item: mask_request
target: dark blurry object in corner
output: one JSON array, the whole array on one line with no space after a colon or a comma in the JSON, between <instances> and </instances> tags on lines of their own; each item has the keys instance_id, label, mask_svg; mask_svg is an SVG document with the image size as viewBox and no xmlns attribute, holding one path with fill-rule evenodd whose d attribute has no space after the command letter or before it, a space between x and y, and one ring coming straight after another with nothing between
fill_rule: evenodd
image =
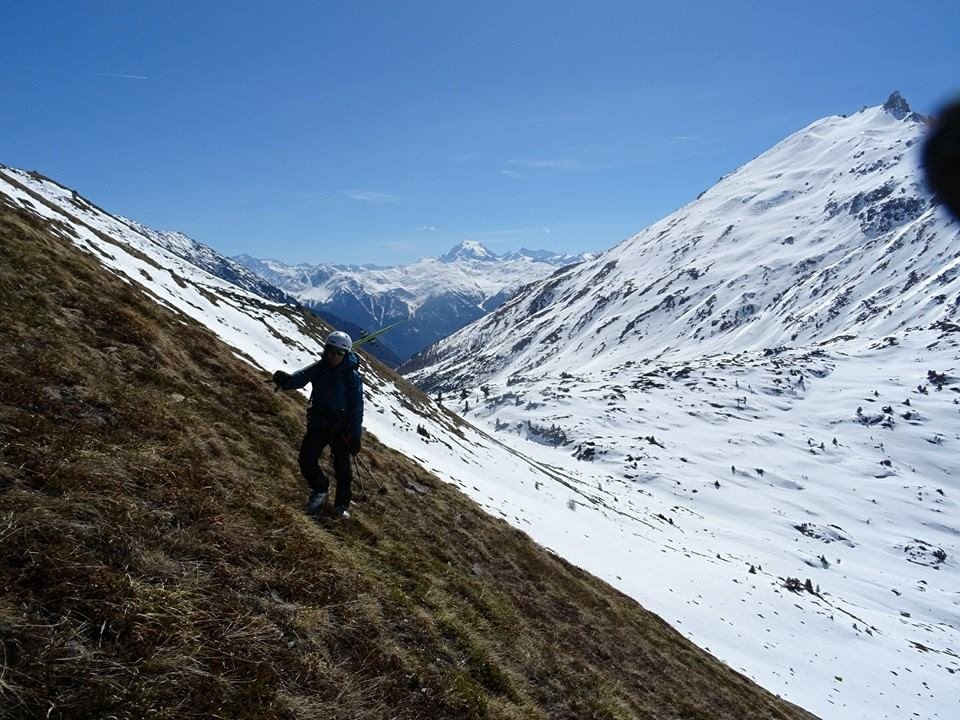
<instances>
[{"instance_id":1,"label":"dark blurry object in corner","mask_svg":"<svg viewBox=\"0 0 960 720\"><path fill-rule=\"evenodd\" d=\"M924 146L922 158L928 184L939 199L955 217L960 218L960 100L948 106L933 119L933 126Z\"/></svg>"}]
</instances>

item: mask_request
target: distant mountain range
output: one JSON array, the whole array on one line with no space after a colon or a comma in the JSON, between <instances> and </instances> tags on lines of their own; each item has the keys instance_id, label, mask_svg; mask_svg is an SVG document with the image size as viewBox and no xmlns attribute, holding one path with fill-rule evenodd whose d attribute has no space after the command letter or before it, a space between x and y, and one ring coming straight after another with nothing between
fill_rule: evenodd
<instances>
[{"instance_id":1,"label":"distant mountain range","mask_svg":"<svg viewBox=\"0 0 960 720\"><path fill-rule=\"evenodd\" d=\"M545 250L520 250L499 256L476 241L463 241L439 258L424 258L413 264L392 267L322 264L314 265L300 264L291 266L275 260L265 260L242 255L232 259L330 321L370 331L401 320L407 320L378 341L404 360L498 307L524 285L546 277L561 267L580 262L593 256L563 254Z\"/></svg>"}]
</instances>

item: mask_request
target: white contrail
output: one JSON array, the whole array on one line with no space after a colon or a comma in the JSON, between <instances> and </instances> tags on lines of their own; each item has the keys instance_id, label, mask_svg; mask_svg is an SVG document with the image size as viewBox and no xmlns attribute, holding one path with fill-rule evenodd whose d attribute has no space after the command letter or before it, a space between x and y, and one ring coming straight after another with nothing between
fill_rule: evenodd
<instances>
[{"instance_id":1,"label":"white contrail","mask_svg":"<svg viewBox=\"0 0 960 720\"><path fill-rule=\"evenodd\" d=\"M380 192L364 190L346 190L340 192L341 195L354 200L366 202L379 203L390 203L400 201L399 197L391 194Z\"/></svg>"},{"instance_id":2,"label":"white contrail","mask_svg":"<svg viewBox=\"0 0 960 720\"><path fill-rule=\"evenodd\" d=\"M146 76L128 74L110 73L97 73L98 76L103 77L107 77L124 79L141 80L147 80L150 78Z\"/></svg>"}]
</instances>

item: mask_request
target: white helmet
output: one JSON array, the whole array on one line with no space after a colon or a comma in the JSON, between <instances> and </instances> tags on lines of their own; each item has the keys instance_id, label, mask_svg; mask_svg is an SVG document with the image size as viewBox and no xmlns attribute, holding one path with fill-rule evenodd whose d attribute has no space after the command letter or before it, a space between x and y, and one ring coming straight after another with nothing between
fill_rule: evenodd
<instances>
[{"instance_id":1,"label":"white helmet","mask_svg":"<svg viewBox=\"0 0 960 720\"><path fill-rule=\"evenodd\" d=\"M352 349L352 341L350 337L347 333L340 331L334 331L326 338L325 345L342 350L346 353Z\"/></svg>"}]
</instances>

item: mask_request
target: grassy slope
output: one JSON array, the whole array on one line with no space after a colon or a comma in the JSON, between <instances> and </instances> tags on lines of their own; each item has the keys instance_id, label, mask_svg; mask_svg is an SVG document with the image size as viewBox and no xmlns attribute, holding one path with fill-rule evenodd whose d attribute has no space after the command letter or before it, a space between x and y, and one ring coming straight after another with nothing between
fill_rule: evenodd
<instances>
[{"instance_id":1,"label":"grassy slope","mask_svg":"<svg viewBox=\"0 0 960 720\"><path fill-rule=\"evenodd\" d=\"M0 213L0 718L173 717L304 718L566 718L760 719L812 717L765 692L700 650L631 600L539 547L406 458L368 438L365 464L390 493L356 505L352 520L326 529L301 514L304 492L294 460L304 417L302 398L272 393L261 376L205 330L165 310L79 252L33 217L7 208Z\"/></svg>"}]
</instances>

